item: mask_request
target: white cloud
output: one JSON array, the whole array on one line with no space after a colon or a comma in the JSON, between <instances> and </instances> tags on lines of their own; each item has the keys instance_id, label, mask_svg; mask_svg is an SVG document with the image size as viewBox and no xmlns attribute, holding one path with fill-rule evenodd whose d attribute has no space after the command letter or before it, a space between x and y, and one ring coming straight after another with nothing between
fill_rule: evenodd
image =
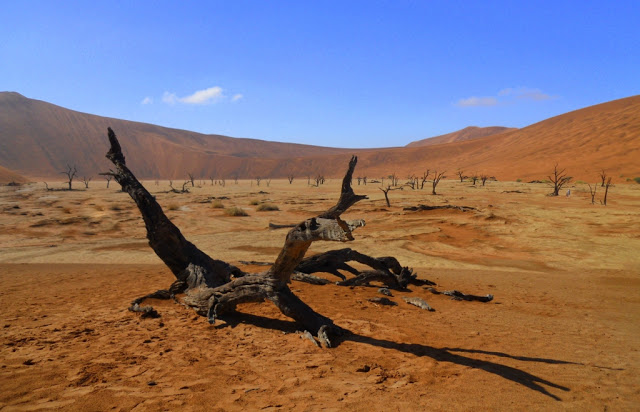
<instances>
[{"instance_id":1,"label":"white cloud","mask_svg":"<svg viewBox=\"0 0 640 412\"><path fill-rule=\"evenodd\" d=\"M488 106L495 106L498 102L495 97L478 97L472 96L472 97L461 99L456 103L457 106L462 107Z\"/></svg>"},{"instance_id":2,"label":"white cloud","mask_svg":"<svg viewBox=\"0 0 640 412\"><path fill-rule=\"evenodd\" d=\"M165 91L163 95L162 100L164 103L174 105L172 104L180 103L194 105L202 105L219 101L226 97L221 87L215 86L207 89L199 90L190 95L183 97L178 97L176 94ZM236 101L243 96L238 94L234 96L233 101ZM241 96L240 97L236 99L237 96Z\"/></svg>"},{"instance_id":3,"label":"white cloud","mask_svg":"<svg viewBox=\"0 0 640 412\"><path fill-rule=\"evenodd\" d=\"M153 103L153 99L152 98L147 96L141 102L142 105L152 104Z\"/></svg>"},{"instance_id":4,"label":"white cloud","mask_svg":"<svg viewBox=\"0 0 640 412\"><path fill-rule=\"evenodd\" d=\"M234 102L236 102L242 99L243 99L244 96L241 94L236 94L232 97L231 101Z\"/></svg>"},{"instance_id":5,"label":"white cloud","mask_svg":"<svg viewBox=\"0 0 640 412\"><path fill-rule=\"evenodd\" d=\"M190 104L204 104L215 101L219 100L224 97L222 88L217 86L206 89L197 91L189 96L178 99L183 103Z\"/></svg>"}]
</instances>

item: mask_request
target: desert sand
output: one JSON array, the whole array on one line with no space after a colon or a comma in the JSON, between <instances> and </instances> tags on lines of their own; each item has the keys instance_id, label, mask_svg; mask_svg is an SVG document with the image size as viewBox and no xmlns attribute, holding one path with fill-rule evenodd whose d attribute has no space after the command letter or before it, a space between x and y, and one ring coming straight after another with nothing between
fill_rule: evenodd
<instances>
[{"instance_id":1,"label":"desert sand","mask_svg":"<svg viewBox=\"0 0 640 412\"><path fill-rule=\"evenodd\" d=\"M380 295L377 287L316 286L293 281L292 290L311 306L351 332L335 349L319 349L296 333L296 325L269 303L241 305L238 314L211 325L192 311L171 301L150 301L162 317L148 320L126 310L132 299L168 286L175 279L146 243L144 225L132 200L114 182L94 181L86 191L80 182L74 191L47 191L41 183L0 189L0 411L68 410L153 411L176 410L351 410L636 410L640 408L640 185L620 184L610 189L608 205L592 205L586 184L571 184L572 197L548 197L549 185L491 181L484 187L451 179L440 182L437 197L425 190L390 191L391 207L386 206L379 184L353 185L356 192L370 197L351 208L345 218L365 218L367 223L349 244L313 243L311 254L347 246L372 256L393 256L444 291L454 289L478 295L494 294L490 303L457 301L412 285L408 291L392 291L397 306L381 306L367 300ZM209 255L257 272L263 267L242 265L240 261L273 261L283 242L287 229L269 230L268 223L296 223L335 204L341 183L336 178L319 187L308 187L306 179L296 179L291 185L285 180L227 182L225 188L203 180L187 194L166 193L168 182L144 182L183 234ZM402 208L420 204L469 206L478 210L407 211ZM231 217L212 205L212 197L220 198L225 207L239 206L249 213L248 217ZM436 311L428 312L403 302L404 296L422 296ZM279 211L257 212L255 202L277 204Z\"/></svg>"}]
</instances>

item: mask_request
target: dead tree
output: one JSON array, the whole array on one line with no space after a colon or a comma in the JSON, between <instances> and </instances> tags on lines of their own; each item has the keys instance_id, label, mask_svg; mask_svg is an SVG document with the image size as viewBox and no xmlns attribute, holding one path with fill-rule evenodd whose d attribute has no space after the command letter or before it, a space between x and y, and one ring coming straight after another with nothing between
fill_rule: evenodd
<instances>
[{"instance_id":1,"label":"dead tree","mask_svg":"<svg viewBox=\"0 0 640 412\"><path fill-rule=\"evenodd\" d=\"M410 187L413 190L415 190L417 186L418 182L418 178L414 175L412 175L407 178L408 179L405 185Z\"/></svg>"},{"instance_id":2,"label":"dead tree","mask_svg":"<svg viewBox=\"0 0 640 412\"><path fill-rule=\"evenodd\" d=\"M605 192L603 200L603 205L607 206L607 201L608 191L611 186L613 186L611 182L612 179L613 178L609 177L605 185Z\"/></svg>"},{"instance_id":3,"label":"dead tree","mask_svg":"<svg viewBox=\"0 0 640 412\"><path fill-rule=\"evenodd\" d=\"M478 176L476 172L471 178L473 183L473 186L475 186L478 179Z\"/></svg>"},{"instance_id":4,"label":"dead tree","mask_svg":"<svg viewBox=\"0 0 640 412\"><path fill-rule=\"evenodd\" d=\"M457 174L459 178L461 183L463 183L464 179L465 175L464 177L464 171L463 171L459 169L458 169L456 173Z\"/></svg>"},{"instance_id":5,"label":"dead tree","mask_svg":"<svg viewBox=\"0 0 640 412\"><path fill-rule=\"evenodd\" d=\"M266 183L267 187L270 187L271 178L267 178Z\"/></svg>"},{"instance_id":6,"label":"dead tree","mask_svg":"<svg viewBox=\"0 0 640 412\"><path fill-rule=\"evenodd\" d=\"M77 173L77 169L74 164L74 166L67 165L67 170L59 173L66 175L68 180L68 190L72 190L72 182Z\"/></svg>"},{"instance_id":7,"label":"dead tree","mask_svg":"<svg viewBox=\"0 0 640 412\"><path fill-rule=\"evenodd\" d=\"M316 217L305 220L289 231L282 249L275 262L267 271L256 274L248 274L228 263L213 259L184 238L179 229L169 220L156 200L142 185L128 168L115 134L109 127L108 132L110 147L106 157L116 166L110 173L135 201L142 215L146 228L150 246L175 275L176 280L168 290L155 292L148 297L165 297L180 293L186 293L181 303L195 309L197 313L208 318L210 324L230 312L234 312L238 304L270 300L287 316L292 318L308 331L314 334L326 346L331 347L331 337L341 334L344 330L334 324L332 320L316 312L296 296L288 286L295 269L302 260L312 242L321 240L346 242L354 240L352 231L364 225L364 220L343 221L340 216L357 202L368 197L355 194L351 187L352 175L358 159L353 156L343 180L340 197L336 205ZM146 311L138 305L144 298L135 300L131 310Z\"/></svg>"},{"instance_id":8,"label":"dead tree","mask_svg":"<svg viewBox=\"0 0 640 412\"><path fill-rule=\"evenodd\" d=\"M215 179L214 178L210 176L209 178L211 182L211 186L215 185L214 184Z\"/></svg>"},{"instance_id":9,"label":"dead tree","mask_svg":"<svg viewBox=\"0 0 640 412\"><path fill-rule=\"evenodd\" d=\"M367 176L364 176L363 179L363 184L366 185L367 185Z\"/></svg>"},{"instance_id":10,"label":"dead tree","mask_svg":"<svg viewBox=\"0 0 640 412\"><path fill-rule=\"evenodd\" d=\"M259 176L255 178L257 185L258 186L260 186L260 181L262 180L261 177L259 177Z\"/></svg>"},{"instance_id":11,"label":"dead tree","mask_svg":"<svg viewBox=\"0 0 640 412\"><path fill-rule=\"evenodd\" d=\"M193 173L187 173L188 175L188 182L190 182L193 188L194 186L195 188L194 181L194 177Z\"/></svg>"},{"instance_id":12,"label":"dead tree","mask_svg":"<svg viewBox=\"0 0 640 412\"><path fill-rule=\"evenodd\" d=\"M291 173L290 172L287 176L287 178L289 182L289 184L293 184L292 183L294 179L294 175Z\"/></svg>"},{"instance_id":13,"label":"dead tree","mask_svg":"<svg viewBox=\"0 0 640 412\"><path fill-rule=\"evenodd\" d=\"M553 191L549 196L558 196L560 191L564 185L568 184L571 181L572 177L566 175L565 172L566 169L558 170L558 164L556 163L554 170L552 175L548 176L549 180L553 186Z\"/></svg>"},{"instance_id":14,"label":"dead tree","mask_svg":"<svg viewBox=\"0 0 640 412\"><path fill-rule=\"evenodd\" d=\"M442 178L446 177L445 176L446 171L442 172L435 171L434 173L434 177L432 183L432 195L436 195L436 188Z\"/></svg>"},{"instance_id":15,"label":"dead tree","mask_svg":"<svg viewBox=\"0 0 640 412\"><path fill-rule=\"evenodd\" d=\"M488 177L489 176L484 174L480 176L480 179L482 183L482 186L485 186L485 184L488 178Z\"/></svg>"},{"instance_id":16,"label":"dead tree","mask_svg":"<svg viewBox=\"0 0 640 412\"><path fill-rule=\"evenodd\" d=\"M595 183L593 187L589 184L588 184L590 192L591 198L591 203L594 204L595 204L595 198L597 187L597 183Z\"/></svg>"},{"instance_id":17,"label":"dead tree","mask_svg":"<svg viewBox=\"0 0 640 412\"><path fill-rule=\"evenodd\" d=\"M87 190L89 187L89 183L92 179L91 177L87 178L86 176L83 176L82 180L85 187Z\"/></svg>"},{"instance_id":18,"label":"dead tree","mask_svg":"<svg viewBox=\"0 0 640 412\"><path fill-rule=\"evenodd\" d=\"M113 178L112 176L108 175L107 175L102 176L106 179L107 183L106 188L109 188L110 182ZM156 179L156 186L158 185L158 181Z\"/></svg>"},{"instance_id":19,"label":"dead tree","mask_svg":"<svg viewBox=\"0 0 640 412\"><path fill-rule=\"evenodd\" d=\"M421 190L423 189L426 182L427 181L430 174L430 170L426 170L428 171L424 172L421 178L421 184L420 188Z\"/></svg>"},{"instance_id":20,"label":"dead tree","mask_svg":"<svg viewBox=\"0 0 640 412\"><path fill-rule=\"evenodd\" d=\"M379 188L384 194L386 203L388 207L391 207L390 202L388 196L388 192L394 190L401 190L404 188L402 187L398 187L392 188L391 185L389 185L385 188L387 189Z\"/></svg>"},{"instance_id":21,"label":"dead tree","mask_svg":"<svg viewBox=\"0 0 640 412\"><path fill-rule=\"evenodd\" d=\"M599 174L599 176L601 180L601 187L605 187L605 182L607 177L606 173L604 169L603 168Z\"/></svg>"}]
</instances>

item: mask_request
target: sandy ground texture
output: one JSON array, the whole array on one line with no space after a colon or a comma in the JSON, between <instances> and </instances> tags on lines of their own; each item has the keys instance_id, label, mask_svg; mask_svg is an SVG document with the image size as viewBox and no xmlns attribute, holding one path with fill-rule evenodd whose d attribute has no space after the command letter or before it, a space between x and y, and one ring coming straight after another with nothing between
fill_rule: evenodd
<instances>
[{"instance_id":1,"label":"sandy ground texture","mask_svg":"<svg viewBox=\"0 0 640 412\"><path fill-rule=\"evenodd\" d=\"M425 188L390 192L391 207L386 206L379 184L354 185L355 191L370 197L354 206L344 218L365 218L368 225L355 232L356 240L348 244L314 243L310 254L347 246L373 256L395 256L441 291L454 289L478 295L493 294L495 299L488 303L457 301L414 285L408 291L392 291L397 306L382 306L367 300L379 296L378 286L349 288L334 285L314 286L294 281L291 289L312 307L352 332L334 349L319 349L296 333L296 325L269 303L239 306L239 313L212 326L192 311L171 301L151 301L162 317L146 320L126 309L134 298L168 286L175 278L146 244L143 222L131 199L112 182L108 190L105 181L91 182L88 190L48 191L40 183L0 189L0 411L64 410L94 411L237 410L638 410L640 401L640 185L618 185L610 189L608 205L592 205L586 184L573 185L571 197L547 197L548 185L490 181L485 187L444 179L435 197ZM224 187L200 180L188 194L167 193L168 182L145 182L186 237L211 256L257 272L262 268L242 265L241 260L272 262L281 247L287 229L269 230L269 223L296 223L335 204L340 182L334 179L319 187L309 187L306 179L296 179L291 186L287 181L227 181ZM476 210L404 211L417 204L468 206ZM436 310L431 313L405 303L402 296L423 298ZM249 217L229 217L223 210L233 206L243 207ZM278 211L257 211L262 203L277 205Z\"/></svg>"}]
</instances>

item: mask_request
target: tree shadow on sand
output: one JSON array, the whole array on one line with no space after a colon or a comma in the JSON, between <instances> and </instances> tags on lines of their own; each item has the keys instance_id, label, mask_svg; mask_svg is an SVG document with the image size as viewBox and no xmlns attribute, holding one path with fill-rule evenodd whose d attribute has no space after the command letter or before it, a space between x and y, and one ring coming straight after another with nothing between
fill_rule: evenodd
<instances>
[{"instance_id":1,"label":"tree shadow on sand","mask_svg":"<svg viewBox=\"0 0 640 412\"><path fill-rule=\"evenodd\" d=\"M570 388L560 385L513 367L490 361L471 358L457 353L462 352L502 357L522 361L552 364L585 365L580 363L553 359L518 356L511 355L504 353L472 349L454 348L436 348L428 345L412 343L408 344L370 337L347 331L339 342L333 342L336 347L342 342L350 341L411 354L418 356L427 356L439 362L447 362L486 371L531 389L558 401L563 400L547 390L545 386L569 392ZM256 315L237 312L231 316L225 317L226 324L217 325L216 328L233 327L241 323L249 324L264 328L277 330L291 333L296 331L296 326L294 322L268 318Z\"/></svg>"}]
</instances>

